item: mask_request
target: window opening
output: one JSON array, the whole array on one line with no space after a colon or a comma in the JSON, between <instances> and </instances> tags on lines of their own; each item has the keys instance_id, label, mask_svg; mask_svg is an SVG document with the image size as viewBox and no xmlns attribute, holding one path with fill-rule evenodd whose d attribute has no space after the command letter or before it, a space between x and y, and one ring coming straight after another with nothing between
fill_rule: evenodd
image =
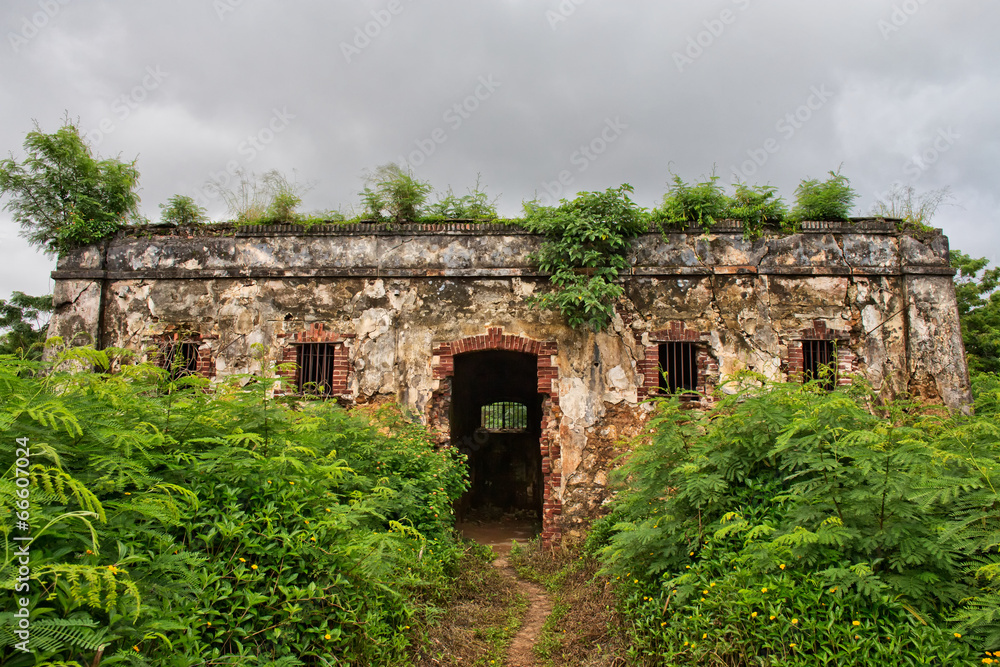
<instances>
[{"instance_id":1,"label":"window opening","mask_svg":"<svg viewBox=\"0 0 1000 667\"><path fill-rule=\"evenodd\" d=\"M481 407L481 423L480 428L490 431L527 431L527 405L510 401L501 401Z\"/></svg>"},{"instance_id":2,"label":"window opening","mask_svg":"<svg viewBox=\"0 0 1000 667\"><path fill-rule=\"evenodd\" d=\"M169 379L173 381L185 376L197 373L198 357L198 344L190 341L184 342L171 342L167 344L163 354L163 367L169 371Z\"/></svg>"},{"instance_id":3,"label":"window opening","mask_svg":"<svg viewBox=\"0 0 1000 667\"><path fill-rule=\"evenodd\" d=\"M296 361L298 372L297 385L300 393L324 396L333 396L333 378L335 351L335 345L327 343L304 343L297 345L296 356Z\"/></svg>"},{"instance_id":4,"label":"window opening","mask_svg":"<svg viewBox=\"0 0 1000 667\"><path fill-rule=\"evenodd\" d=\"M802 340L803 362L803 382L817 381L825 389L829 391L834 389L836 376L836 355L834 342L827 340Z\"/></svg>"},{"instance_id":5,"label":"window opening","mask_svg":"<svg viewBox=\"0 0 1000 667\"><path fill-rule=\"evenodd\" d=\"M660 390L666 393L672 394L687 391L696 391L697 383L697 360L695 343L685 342L667 342L659 345Z\"/></svg>"}]
</instances>

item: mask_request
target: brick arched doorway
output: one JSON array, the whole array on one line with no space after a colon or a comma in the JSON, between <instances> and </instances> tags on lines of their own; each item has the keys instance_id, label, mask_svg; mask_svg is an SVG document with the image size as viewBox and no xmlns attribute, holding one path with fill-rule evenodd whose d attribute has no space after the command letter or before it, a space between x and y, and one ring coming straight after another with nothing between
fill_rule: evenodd
<instances>
[{"instance_id":1,"label":"brick arched doorway","mask_svg":"<svg viewBox=\"0 0 1000 667\"><path fill-rule=\"evenodd\" d=\"M485 335L472 336L446 342L434 343L432 351L432 363L433 377L439 381L439 389L434 392L430 406L429 424L441 443L451 445L452 431L450 419L453 398L452 393L455 376L455 357L478 352L508 352L535 357L536 390L540 398L540 418L538 444L541 463L542 491L541 513L543 542L550 543L560 540L559 516L561 512L561 502L559 493L561 468L558 436L559 422L558 371L556 360L558 349L556 341L539 341L516 335L504 334L501 327L489 328Z\"/></svg>"}]
</instances>

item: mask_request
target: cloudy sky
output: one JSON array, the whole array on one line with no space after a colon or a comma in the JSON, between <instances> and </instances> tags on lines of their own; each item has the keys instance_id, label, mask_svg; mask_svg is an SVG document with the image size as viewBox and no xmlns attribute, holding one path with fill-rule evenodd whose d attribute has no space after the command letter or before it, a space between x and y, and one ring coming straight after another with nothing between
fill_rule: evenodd
<instances>
[{"instance_id":1,"label":"cloudy sky","mask_svg":"<svg viewBox=\"0 0 1000 667\"><path fill-rule=\"evenodd\" d=\"M478 178L506 216L519 214L522 200L554 198L631 183L638 203L651 207L661 199L672 172L691 182L715 171L724 180L776 185L789 200L798 182L840 168L861 195L855 213L861 216L894 183L913 185L919 191L950 187L952 205L940 209L933 223L949 234L953 247L997 261L1000 250L1000 112L1000 3L983 0L657 0L302 0L281 3L271 0L5 0L0 7L0 149L21 158L23 137L34 125L53 133L66 115L79 122L97 153L138 162L143 212L156 221L161 203L176 193L198 198L216 220L227 216L223 202L206 195L206 180L231 180L238 170L260 174L275 168L309 189L303 200L308 211L356 207L364 170L401 159L439 191L465 192ZM30 249L5 211L0 214L0 299L15 289L39 295L50 290L54 260Z\"/></svg>"}]
</instances>

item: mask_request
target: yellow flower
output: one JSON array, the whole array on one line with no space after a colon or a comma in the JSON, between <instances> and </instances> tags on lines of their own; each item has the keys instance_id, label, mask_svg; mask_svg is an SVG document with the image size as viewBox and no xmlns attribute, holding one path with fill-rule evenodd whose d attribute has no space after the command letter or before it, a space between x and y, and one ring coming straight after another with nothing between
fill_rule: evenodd
<instances>
[{"instance_id":1,"label":"yellow flower","mask_svg":"<svg viewBox=\"0 0 1000 667\"><path fill-rule=\"evenodd\" d=\"M752 612L751 617L752 618L756 618L758 614L757 612Z\"/></svg>"},{"instance_id":2,"label":"yellow flower","mask_svg":"<svg viewBox=\"0 0 1000 667\"><path fill-rule=\"evenodd\" d=\"M685 641L687 642L684 642L684 646L689 646L689 642Z\"/></svg>"},{"instance_id":3,"label":"yellow flower","mask_svg":"<svg viewBox=\"0 0 1000 667\"><path fill-rule=\"evenodd\" d=\"M209 627L213 626L212 625L212 624L210 621L205 624Z\"/></svg>"},{"instance_id":4,"label":"yellow flower","mask_svg":"<svg viewBox=\"0 0 1000 667\"><path fill-rule=\"evenodd\" d=\"M89 555L93 555L93 551L92 551L89 549L87 549L86 552Z\"/></svg>"},{"instance_id":5,"label":"yellow flower","mask_svg":"<svg viewBox=\"0 0 1000 667\"><path fill-rule=\"evenodd\" d=\"M328 512L332 512L331 511L329 508L326 508L327 513Z\"/></svg>"},{"instance_id":6,"label":"yellow flower","mask_svg":"<svg viewBox=\"0 0 1000 667\"><path fill-rule=\"evenodd\" d=\"M710 587L714 587L717 585L714 583L710 583Z\"/></svg>"},{"instance_id":7,"label":"yellow flower","mask_svg":"<svg viewBox=\"0 0 1000 667\"><path fill-rule=\"evenodd\" d=\"M691 569L691 566L689 565L685 567L687 568L685 569Z\"/></svg>"},{"instance_id":8,"label":"yellow flower","mask_svg":"<svg viewBox=\"0 0 1000 667\"><path fill-rule=\"evenodd\" d=\"M796 647L796 643L791 643L789 644L790 648L794 648Z\"/></svg>"},{"instance_id":9,"label":"yellow flower","mask_svg":"<svg viewBox=\"0 0 1000 667\"><path fill-rule=\"evenodd\" d=\"M704 639L708 638L707 637L707 633L704 633L702 637Z\"/></svg>"},{"instance_id":10,"label":"yellow flower","mask_svg":"<svg viewBox=\"0 0 1000 667\"><path fill-rule=\"evenodd\" d=\"M776 616L774 615L772 615L769 617L772 621L776 619Z\"/></svg>"},{"instance_id":11,"label":"yellow flower","mask_svg":"<svg viewBox=\"0 0 1000 667\"><path fill-rule=\"evenodd\" d=\"M305 524L309 524L310 522L309 520L305 520Z\"/></svg>"},{"instance_id":12,"label":"yellow flower","mask_svg":"<svg viewBox=\"0 0 1000 667\"><path fill-rule=\"evenodd\" d=\"M313 536L314 537L310 537L310 540L315 542L316 540L317 539Z\"/></svg>"},{"instance_id":13,"label":"yellow flower","mask_svg":"<svg viewBox=\"0 0 1000 667\"><path fill-rule=\"evenodd\" d=\"M768 588L767 587L763 587L765 588L762 588L762 593L766 593L768 592Z\"/></svg>"},{"instance_id":14,"label":"yellow flower","mask_svg":"<svg viewBox=\"0 0 1000 667\"><path fill-rule=\"evenodd\" d=\"M290 481L289 483L290 485L294 485L295 483L294 481Z\"/></svg>"},{"instance_id":15,"label":"yellow flower","mask_svg":"<svg viewBox=\"0 0 1000 667\"><path fill-rule=\"evenodd\" d=\"M246 562L245 558L240 557L239 560L241 563L245 563Z\"/></svg>"},{"instance_id":16,"label":"yellow flower","mask_svg":"<svg viewBox=\"0 0 1000 667\"><path fill-rule=\"evenodd\" d=\"M860 625L860 621L854 620L852 623L853 626L858 626Z\"/></svg>"},{"instance_id":17,"label":"yellow flower","mask_svg":"<svg viewBox=\"0 0 1000 667\"><path fill-rule=\"evenodd\" d=\"M124 495L131 495L131 493L129 492L124 492Z\"/></svg>"},{"instance_id":18,"label":"yellow flower","mask_svg":"<svg viewBox=\"0 0 1000 667\"><path fill-rule=\"evenodd\" d=\"M830 594L837 591L837 587L835 586L829 589Z\"/></svg>"},{"instance_id":19,"label":"yellow flower","mask_svg":"<svg viewBox=\"0 0 1000 667\"><path fill-rule=\"evenodd\" d=\"M689 556L694 556L694 552L693 551L689 553Z\"/></svg>"},{"instance_id":20,"label":"yellow flower","mask_svg":"<svg viewBox=\"0 0 1000 667\"><path fill-rule=\"evenodd\" d=\"M786 564L780 564L779 567L782 570L784 570L786 566L784 565Z\"/></svg>"},{"instance_id":21,"label":"yellow flower","mask_svg":"<svg viewBox=\"0 0 1000 667\"><path fill-rule=\"evenodd\" d=\"M707 589L705 590L703 590L703 595L706 595L710 592Z\"/></svg>"},{"instance_id":22,"label":"yellow flower","mask_svg":"<svg viewBox=\"0 0 1000 667\"><path fill-rule=\"evenodd\" d=\"M137 645L134 645L133 648L136 652L139 652L140 649L139 648Z\"/></svg>"},{"instance_id":23,"label":"yellow flower","mask_svg":"<svg viewBox=\"0 0 1000 667\"><path fill-rule=\"evenodd\" d=\"M258 569L258 566L256 564L252 564L254 565L251 565L251 569L256 570Z\"/></svg>"},{"instance_id":24,"label":"yellow flower","mask_svg":"<svg viewBox=\"0 0 1000 667\"><path fill-rule=\"evenodd\" d=\"M330 634L326 634L325 633L324 638L328 640L332 638Z\"/></svg>"},{"instance_id":25,"label":"yellow flower","mask_svg":"<svg viewBox=\"0 0 1000 667\"><path fill-rule=\"evenodd\" d=\"M793 618L791 621L792 624L795 625L798 623L798 619Z\"/></svg>"},{"instance_id":26,"label":"yellow flower","mask_svg":"<svg viewBox=\"0 0 1000 667\"><path fill-rule=\"evenodd\" d=\"M953 633L954 637L957 638L961 638L962 636L961 634L956 632L957 633Z\"/></svg>"}]
</instances>

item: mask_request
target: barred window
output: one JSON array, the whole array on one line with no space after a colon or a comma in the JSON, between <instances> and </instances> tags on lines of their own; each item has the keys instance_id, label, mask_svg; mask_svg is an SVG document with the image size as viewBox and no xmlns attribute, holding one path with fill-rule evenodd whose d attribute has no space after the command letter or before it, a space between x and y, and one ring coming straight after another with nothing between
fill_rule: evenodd
<instances>
[{"instance_id":1,"label":"barred window","mask_svg":"<svg viewBox=\"0 0 1000 667\"><path fill-rule=\"evenodd\" d=\"M516 402L503 401L481 406L481 428L492 431L523 431L527 429L527 406Z\"/></svg>"},{"instance_id":2,"label":"barred window","mask_svg":"<svg viewBox=\"0 0 1000 667\"><path fill-rule=\"evenodd\" d=\"M698 375L696 344L689 342L667 342L659 345L660 388L662 392L672 394L687 391L696 391Z\"/></svg>"},{"instance_id":3,"label":"barred window","mask_svg":"<svg viewBox=\"0 0 1000 667\"><path fill-rule=\"evenodd\" d=\"M335 345L327 343L304 343L296 345L297 386L300 393L324 396L332 396L335 361Z\"/></svg>"},{"instance_id":4,"label":"barred window","mask_svg":"<svg viewBox=\"0 0 1000 667\"><path fill-rule=\"evenodd\" d=\"M167 369L169 373L169 379L173 381L185 376L197 373L199 344L189 341L182 342L167 342L163 350L161 360L163 368Z\"/></svg>"},{"instance_id":5,"label":"barred window","mask_svg":"<svg viewBox=\"0 0 1000 667\"><path fill-rule=\"evenodd\" d=\"M834 389L836 382L836 349L833 341L825 340L802 340L803 366L803 382L819 381L820 386L829 391Z\"/></svg>"}]
</instances>

